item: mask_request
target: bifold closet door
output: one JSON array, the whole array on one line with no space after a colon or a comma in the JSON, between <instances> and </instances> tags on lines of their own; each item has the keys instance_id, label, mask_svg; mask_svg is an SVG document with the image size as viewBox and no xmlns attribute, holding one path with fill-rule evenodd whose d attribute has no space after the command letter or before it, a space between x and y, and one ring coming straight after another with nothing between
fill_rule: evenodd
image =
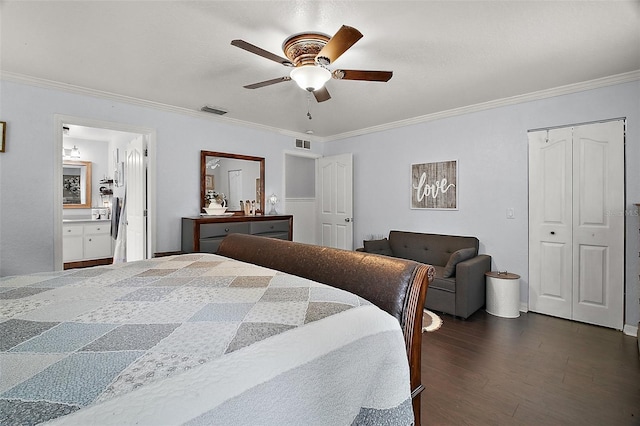
<instances>
[{"instance_id":1,"label":"bifold closet door","mask_svg":"<svg viewBox=\"0 0 640 426\"><path fill-rule=\"evenodd\" d=\"M624 268L624 201L624 120L529 132L529 310L569 319L620 329L623 325Z\"/></svg>"}]
</instances>

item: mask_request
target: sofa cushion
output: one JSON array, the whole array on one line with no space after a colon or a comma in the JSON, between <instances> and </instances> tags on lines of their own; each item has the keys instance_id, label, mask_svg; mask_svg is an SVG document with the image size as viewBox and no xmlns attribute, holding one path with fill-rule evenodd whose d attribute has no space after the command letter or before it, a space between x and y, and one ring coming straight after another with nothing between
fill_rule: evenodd
<instances>
[{"instance_id":1,"label":"sofa cushion","mask_svg":"<svg viewBox=\"0 0 640 426\"><path fill-rule=\"evenodd\" d=\"M456 291L456 281L455 277L444 277L444 267L438 266L434 266L435 272L435 276L434 281L430 284L430 288L434 288L448 292L455 293Z\"/></svg>"},{"instance_id":2,"label":"sofa cushion","mask_svg":"<svg viewBox=\"0 0 640 426\"><path fill-rule=\"evenodd\" d=\"M475 248L465 248L456 251L452 253L447 263L444 268L442 277L446 278L451 277L455 275L456 265L461 262L476 257L477 253Z\"/></svg>"},{"instance_id":3,"label":"sofa cushion","mask_svg":"<svg viewBox=\"0 0 640 426\"><path fill-rule=\"evenodd\" d=\"M394 256L390 246L388 239L385 238L380 240L363 240L364 247L364 251L370 253L385 255L390 256Z\"/></svg>"},{"instance_id":4,"label":"sofa cushion","mask_svg":"<svg viewBox=\"0 0 640 426\"><path fill-rule=\"evenodd\" d=\"M474 248L477 254L479 247L479 242L477 238L473 237L433 234L391 230L389 234L389 243L393 252L393 256L408 259L435 266L445 266L450 258L451 254L463 248Z\"/></svg>"}]
</instances>

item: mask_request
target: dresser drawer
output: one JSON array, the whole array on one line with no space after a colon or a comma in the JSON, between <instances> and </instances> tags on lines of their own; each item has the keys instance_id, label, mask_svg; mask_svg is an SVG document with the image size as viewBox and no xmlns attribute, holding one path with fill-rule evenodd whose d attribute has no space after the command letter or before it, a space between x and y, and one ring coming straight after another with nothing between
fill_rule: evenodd
<instances>
[{"instance_id":1,"label":"dresser drawer","mask_svg":"<svg viewBox=\"0 0 640 426\"><path fill-rule=\"evenodd\" d=\"M250 222L250 233L253 234L276 233L280 233L284 232L288 233L289 229L289 220L274 220L270 221Z\"/></svg>"},{"instance_id":2,"label":"dresser drawer","mask_svg":"<svg viewBox=\"0 0 640 426\"><path fill-rule=\"evenodd\" d=\"M200 238L203 239L213 237L223 237L231 233L249 233L249 223L245 222L239 223L218 223L202 224L200 227Z\"/></svg>"},{"instance_id":3,"label":"dresser drawer","mask_svg":"<svg viewBox=\"0 0 640 426\"><path fill-rule=\"evenodd\" d=\"M278 232L276 233L270 233L258 234L258 235L272 238L285 240L289 240L289 233L287 232Z\"/></svg>"},{"instance_id":4,"label":"dresser drawer","mask_svg":"<svg viewBox=\"0 0 640 426\"><path fill-rule=\"evenodd\" d=\"M206 238L199 241L200 248L199 252L207 253L211 253L215 254L217 251L219 246L224 238Z\"/></svg>"},{"instance_id":5,"label":"dresser drawer","mask_svg":"<svg viewBox=\"0 0 640 426\"><path fill-rule=\"evenodd\" d=\"M224 237L233 233L250 234L286 240L291 240L291 230L290 225L293 219L292 215L254 216L242 216L238 215L221 218L200 217L182 217L182 223L181 248L184 253L202 252L209 253L216 253Z\"/></svg>"}]
</instances>

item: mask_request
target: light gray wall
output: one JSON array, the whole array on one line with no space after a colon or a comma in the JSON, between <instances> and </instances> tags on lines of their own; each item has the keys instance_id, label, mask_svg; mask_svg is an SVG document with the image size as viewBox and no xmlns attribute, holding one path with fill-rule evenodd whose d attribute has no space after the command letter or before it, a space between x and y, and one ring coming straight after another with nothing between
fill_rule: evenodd
<instances>
[{"instance_id":1,"label":"light gray wall","mask_svg":"<svg viewBox=\"0 0 640 426\"><path fill-rule=\"evenodd\" d=\"M323 144L315 143L313 152L329 155L352 152L354 156L354 196L355 242L361 241L367 234L386 234L391 229L398 229L477 236L481 242L481 251L493 255L493 268L521 274L521 300L526 303L528 290L527 159L527 129L564 125L625 116L628 124L626 152L627 210L633 211L633 204L640 201L640 82L634 82L474 113ZM59 114L107 121L154 129L157 133L157 252L180 249L180 217L198 214L199 207L199 150L219 151L266 157L265 194L283 194L284 151L293 149L294 138L201 118L0 80L0 117L7 122L7 152L0 154L0 276L53 270L53 158L62 154L54 151L53 116ZM457 159L459 168L459 211L410 210L409 206L410 164L443 160ZM626 324L636 325L638 321L638 217L627 217L626 254ZM515 208L515 219L506 219L506 208Z\"/></svg>"},{"instance_id":2,"label":"light gray wall","mask_svg":"<svg viewBox=\"0 0 640 426\"><path fill-rule=\"evenodd\" d=\"M311 158L291 155L285 155L285 165L287 173L285 188L287 198L315 198L315 159Z\"/></svg>"},{"instance_id":3,"label":"light gray wall","mask_svg":"<svg viewBox=\"0 0 640 426\"><path fill-rule=\"evenodd\" d=\"M53 192L54 156L61 157L61 152L54 152L54 114L118 123L156 130L157 152L157 195L156 252L180 250L180 217L199 214L199 184L200 150L218 151L264 157L266 166L265 187L266 193L283 194L282 172L284 164L284 151L294 149L296 138L241 126L225 124L215 120L71 93L0 80L0 118L7 123L7 137L6 152L0 154L0 276L54 270L53 246L54 242Z\"/></svg>"},{"instance_id":4,"label":"light gray wall","mask_svg":"<svg viewBox=\"0 0 640 426\"><path fill-rule=\"evenodd\" d=\"M492 255L494 269L507 270L521 275L521 302L528 302L528 146L527 131L531 129L572 124L621 117L627 117L626 158L626 211L634 211L633 204L640 201L640 82L629 83L477 112L358 137L325 143L324 155L354 153L354 240L357 246L370 234L386 234L392 229L475 236L480 239L480 251ZM458 160L459 207L458 211L410 210L410 164L451 160ZM636 326L638 322L638 217L628 216L626 227L626 324ZM506 219L506 208L515 209L515 219Z\"/></svg>"}]
</instances>

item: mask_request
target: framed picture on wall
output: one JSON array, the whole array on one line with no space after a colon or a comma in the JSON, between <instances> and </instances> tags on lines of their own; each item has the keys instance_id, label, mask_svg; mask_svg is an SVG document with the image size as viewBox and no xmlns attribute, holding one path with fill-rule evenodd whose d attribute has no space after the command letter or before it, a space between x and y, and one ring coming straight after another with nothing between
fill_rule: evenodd
<instances>
[{"instance_id":1,"label":"framed picture on wall","mask_svg":"<svg viewBox=\"0 0 640 426\"><path fill-rule=\"evenodd\" d=\"M450 161L415 164L411 164L411 209L435 209L458 210L458 175L457 160Z\"/></svg>"},{"instance_id":2,"label":"framed picture on wall","mask_svg":"<svg viewBox=\"0 0 640 426\"><path fill-rule=\"evenodd\" d=\"M6 122L2 121L0 121L0 152L5 152L6 136Z\"/></svg>"}]
</instances>

